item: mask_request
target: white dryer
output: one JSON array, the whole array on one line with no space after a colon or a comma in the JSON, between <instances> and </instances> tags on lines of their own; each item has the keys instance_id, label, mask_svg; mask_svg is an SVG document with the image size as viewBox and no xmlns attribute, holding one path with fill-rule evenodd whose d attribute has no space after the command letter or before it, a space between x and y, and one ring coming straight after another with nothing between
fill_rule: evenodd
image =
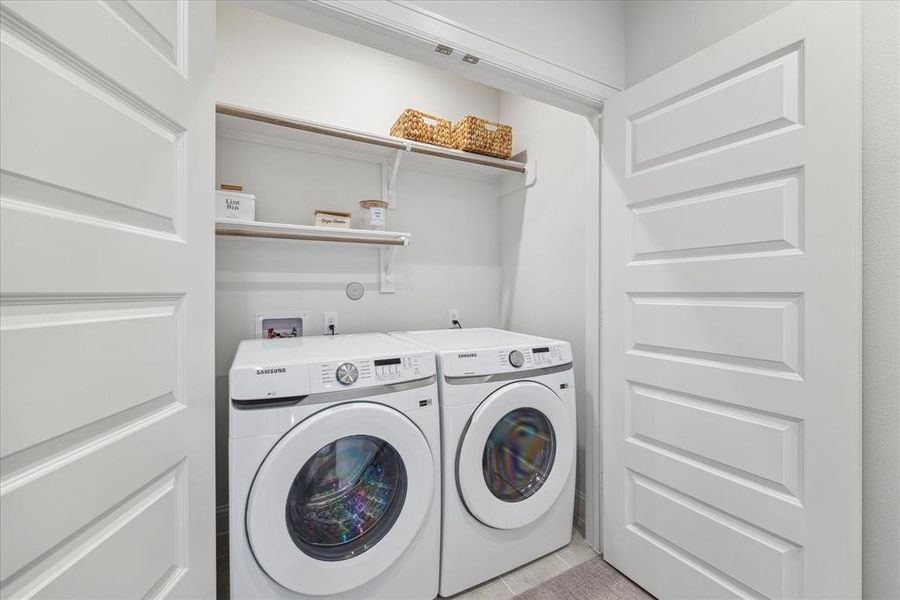
<instances>
[{"instance_id":1,"label":"white dryer","mask_svg":"<svg viewBox=\"0 0 900 600\"><path fill-rule=\"evenodd\" d=\"M239 346L229 374L230 400L229 446L230 474L230 569L232 598L433 599L438 589L440 518L440 436L434 356L427 349L381 333L244 341Z\"/></svg>"},{"instance_id":2,"label":"white dryer","mask_svg":"<svg viewBox=\"0 0 900 600\"><path fill-rule=\"evenodd\" d=\"M437 358L442 424L443 506L440 596L449 596L490 579L570 543L574 504L576 432L576 411L572 354L569 343L493 329L459 329L393 333L398 337L434 350Z\"/></svg>"}]
</instances>

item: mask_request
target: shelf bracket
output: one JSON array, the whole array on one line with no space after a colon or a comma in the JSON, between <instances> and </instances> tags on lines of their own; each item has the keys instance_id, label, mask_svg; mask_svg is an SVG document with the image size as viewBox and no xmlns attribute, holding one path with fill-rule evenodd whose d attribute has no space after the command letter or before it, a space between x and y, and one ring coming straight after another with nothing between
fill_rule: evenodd
<instances>
[{"instance_id":1,"label":"shelf bracket","mask_svg":"<svg viewBox=\"0 0 900 600\"><path fill-rule=\"evenodd\" d=\"M404 152L408 152L412 149L408 143L404 149L395 151L391 160L382 163L382 197L388 201L389 208L396 210L398 207L397 190L397 181L400 163Z\"/></svg>"},{"instance_id":2,"label":"shelf bracket","mask_svg":"<svg viewBox=\"0 0 900 600\"><path fill-rule=\"evenodd\" d=\"M498 199L523 191L527 191L536 185L538 177L537 166L537 158L527 163L525 175L526 175L526 183L522 186L517 187L511 190L506 191L498 195Z\"/></svg>"},{"instance_id":3,"label":"shelf bracket","mask_svg":"<svg viewBox=\"0 0 900 600\"><path fill-rule=\"evenodd\" d=\"M380 247L379 266L379 280L380 286L379 291L383 294L395 292L394 281L394 271L395 255L396 249L393 247Z\"/></svg>"}]
</instances>

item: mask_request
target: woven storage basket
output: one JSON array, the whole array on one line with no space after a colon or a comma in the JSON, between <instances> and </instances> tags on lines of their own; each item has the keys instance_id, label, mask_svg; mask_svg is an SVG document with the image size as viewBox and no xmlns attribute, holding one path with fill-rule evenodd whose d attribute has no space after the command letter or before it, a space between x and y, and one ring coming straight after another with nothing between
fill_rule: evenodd
<instances>
[{"instance_id":1,"label":"woven storage basket","mask_svg":"<svg viewBox=\"0 0 900 600\"><path fill-rule=\"evenodd\" d=\"M507 159L512 155L512 128L506 125L467 114L463 119L454 124L452 128L453 147L465 151Z\"/></svg>"},{"instance_id":2,"label":"woven storage basket","mask_svg":"<svg viewBox=\"0 0 900 600\"><path fill-rule=\"evenodd\" d=\"M451 121L416 110L407 108L401 114L391 128L390 135L396 137L452 148Z\"/></svg>"}]
</instances>

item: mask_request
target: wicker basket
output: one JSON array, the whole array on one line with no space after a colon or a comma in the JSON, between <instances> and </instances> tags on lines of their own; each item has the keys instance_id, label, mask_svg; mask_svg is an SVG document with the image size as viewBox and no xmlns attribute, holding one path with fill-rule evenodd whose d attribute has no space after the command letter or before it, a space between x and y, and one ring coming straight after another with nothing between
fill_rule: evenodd
<instances>
[{"instance_id":1,"label":"wicker basket","mask_svg":"<svg viewBox=\"0 0 900 600\"><path fill-rule=\"evenodd\" d=\"M390 130L391 136L452 148L451 121L416 110L407 108L401 114Z\"/></svg>"},{"instance_id":2,"label":"wicker basket","mask_svg":"<svg viewBox=\"0 0 900 600\"><path fill-rule=\"evenodd\" d=\"M463 119L454 124L452 128L453 147L465 151L507 159L512 156L512 130L510 126L470 115L466 115Z\"/></svg>"}]
</instances>

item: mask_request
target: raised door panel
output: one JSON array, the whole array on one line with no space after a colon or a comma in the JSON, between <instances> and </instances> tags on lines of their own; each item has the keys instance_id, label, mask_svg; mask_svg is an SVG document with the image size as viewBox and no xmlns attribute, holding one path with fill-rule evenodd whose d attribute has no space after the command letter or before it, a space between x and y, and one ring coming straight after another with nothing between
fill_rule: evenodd
<instances>
[{"instance_id":1,"label":"raised door panel","mask_svg":"<svg viewBox=\"0 0 900 600\"><path fill-rule=\"evenodd\" d=\"M178 359L183 352L179 310L180 297L165 299L50 304L46 305L8 305L4 310L0 352L16 359L4 361L0 370L0 416L1 448L3 457L18 452L127 410L133 410L147 403L175 403L182 396ZM22 364L56 365L53 377L35 386L32 374L18 367ZM21 427L21 423L31 423L31 427Z\"/></svg>"}]
</instances>

